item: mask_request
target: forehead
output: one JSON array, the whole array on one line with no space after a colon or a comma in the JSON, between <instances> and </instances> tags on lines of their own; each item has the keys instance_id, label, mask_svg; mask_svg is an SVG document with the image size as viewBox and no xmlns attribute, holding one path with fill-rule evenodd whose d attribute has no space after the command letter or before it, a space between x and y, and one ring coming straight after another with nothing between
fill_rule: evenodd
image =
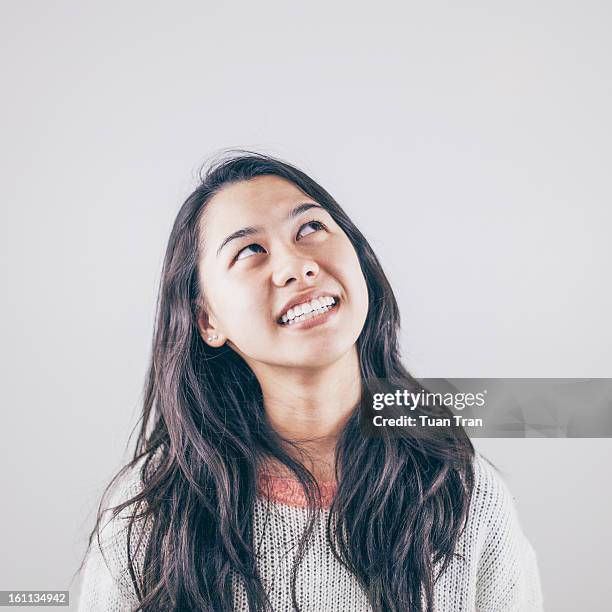
<instances>
[{"instance_id":1,"label":"forehead","mask_svg":"<svg viewBox=\"0 0 612 612\"><path fill-rule=\"evenodd\" d=\"M278 176L266 176L258 176L252 179L231 184L225 187L212 198L208 205L221 203L225 207L230 207L247 210L253 207L263 207L285 203L289 205L295 202L295 198L303 198L304 194L297 186L290 181Z\"/></svg>"},{"instance_id":2,"label":"forehead","mask_svg":"<svg viewBox=\"0 0 612 612\"><path fill-rule=\"evenodd\" d=\"M223 188L209 200L202 217L200 234L205 245L224 237L235 230L248 225L265 225L276 220L284 219L289 211L297 203L312 200L290 181L277 176L260 176L249 180L231 184Z\"/></svg>"}]
</instances>

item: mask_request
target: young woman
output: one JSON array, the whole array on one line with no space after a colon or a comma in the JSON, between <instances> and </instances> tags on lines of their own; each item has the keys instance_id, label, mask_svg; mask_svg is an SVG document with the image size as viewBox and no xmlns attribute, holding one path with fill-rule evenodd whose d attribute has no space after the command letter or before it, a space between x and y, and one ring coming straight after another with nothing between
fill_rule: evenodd
<instances>
[{"instance_id":1,"label":"young woman","mask_svg":"<svg viewBox=\"0 0 612 612\"><path fill-rule=\"evenodd\" d=\"M494 470L476 453L464 432L372 436L361 433L358 413L366 379L384 379L411 390L419 388L400 361L398 346L399 310L391 288L370 245L331 195L305 174L289 164L262 154L236 152L213 163L181 208L172 229L163 268L150 367L146 383L142 423L133 460L115 477L110 510L99 513L86 559L80 610L213 611L239 610L501 612L542 610L535 553L522 533L509 492Z\"/></svg>"}]
</instances>

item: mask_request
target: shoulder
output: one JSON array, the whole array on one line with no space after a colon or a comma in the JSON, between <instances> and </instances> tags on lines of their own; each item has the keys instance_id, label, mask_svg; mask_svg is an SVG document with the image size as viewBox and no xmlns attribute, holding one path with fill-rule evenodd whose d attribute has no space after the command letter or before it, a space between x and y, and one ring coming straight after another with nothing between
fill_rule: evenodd
<instances>
[{"instance_id":1,"label":"shoulder","mask_svg":"<svg viewBox=\"0 0 612 612\"><path fill-rule=\"evenodd\" d=\"M541 596L538 569L534 550L524 533L520 523L514 498L508 486L496 468L477 452L473 460L475 478L466 531L467 537L471 539L476 552L477 562L477 608L489 611L502 610L541 610Z\"/></svg>"},{"instance_id":2,"label":"shoulder","mask_svg":"<svg viewBox=\"0 0 612 612\"><path fill-rule=\"evenodd\" d=\"M150 521L137 517L144 509L144 502L128 504L118 512L115 509L136 497L144 489L141 475L144 459L134 465L124 470L111 486L102 501L103 510L97 531L93 536L85 562L82 580L79 610L128 609L137 605L138 600L132 577L131 559L136 576L141 577L147 541L150 531Z\"/></svg>"},{"instance_id":3,"label":"shoulder","mask_svg":"<svg viewBox=\"0 0 612 612\"><path fill-rule=\"evenodd\" d=\"M480 453L476 453L473 459L474 477L474 485L472 493L472 502L471 507L472 519L480 521L489 526L493 520L501 515L516 518L515 500L507 484L497 469Z\"/></svg>"},{"instance_id":4,"label":"shoulder","mask_svg":"<svg viewBox=\"0 0 612 612\"><path fill-rule=\"evenodd\" d=\"M115 548L120 544L126 544L129 529L135 530L137 534L141 534L144 526L143 521L136 516L145 511L145 501L134 500L143 490L142 468L145 460L141 460L134 465L126 469L113 484L108 493L108 500L104 504L105 508L99 531L101 541L106 545ZM120 511L116 510L126 504Z\"/></svg>"},{"instance_id":5,"label":"shoulder","mask_svg":"<svg viewBox=\"0 0 612 612\"><path fill-rule=\"evenodd\" d=\"M514 497L502 476L494 466L482 455L476 453L473 459L474 481L466 528L475 543L484 555L491 547L495 546L510 552L518 545L524 542L525 538L520 524Z\"/></svg>"}]
</instances>

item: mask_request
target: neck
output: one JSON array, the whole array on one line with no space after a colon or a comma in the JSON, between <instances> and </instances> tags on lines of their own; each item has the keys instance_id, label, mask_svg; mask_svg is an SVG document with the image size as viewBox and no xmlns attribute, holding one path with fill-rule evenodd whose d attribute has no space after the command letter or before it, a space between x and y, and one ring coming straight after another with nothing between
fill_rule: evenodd
<instances>
[{"instance_id":1,"label":"neck","mask_svg":"<svg viewBox=\"0 0 612 612\"><path fill-rule=\"evenodd\" d=\"M286 451L306 466L319 481L331 481L335 479L335 451L338 437L359 401L361 392L361 377L357 349L354 347L335 362L317 369L305 369L270 367L256 369L255 373L262 389L266 415L270 424L281 436L298 444L300 450L288 445ZM286 470L276 463L271 470L281 475L287 475Z\"/></svg>"}]
</instances>

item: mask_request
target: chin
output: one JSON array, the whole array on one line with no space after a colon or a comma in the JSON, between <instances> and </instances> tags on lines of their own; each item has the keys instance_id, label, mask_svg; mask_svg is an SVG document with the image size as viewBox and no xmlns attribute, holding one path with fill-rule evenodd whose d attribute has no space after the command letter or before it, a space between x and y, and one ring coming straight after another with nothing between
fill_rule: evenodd
<instances>
[{"instance_id":1,"label":"chin","mask_svg":"<svg viewBox=\"0 0 612 612\"><path fill-rule=\"evenodd\" d=\"M298 352L292 351L291 357L287 359L287 365L291 367L300 368L321 368L329 366L335 363L344 357L350 351L354 344L335 342L327 342L323 343L319 343L308 350L303 350Z\"/></svg>"}]
</instances>

